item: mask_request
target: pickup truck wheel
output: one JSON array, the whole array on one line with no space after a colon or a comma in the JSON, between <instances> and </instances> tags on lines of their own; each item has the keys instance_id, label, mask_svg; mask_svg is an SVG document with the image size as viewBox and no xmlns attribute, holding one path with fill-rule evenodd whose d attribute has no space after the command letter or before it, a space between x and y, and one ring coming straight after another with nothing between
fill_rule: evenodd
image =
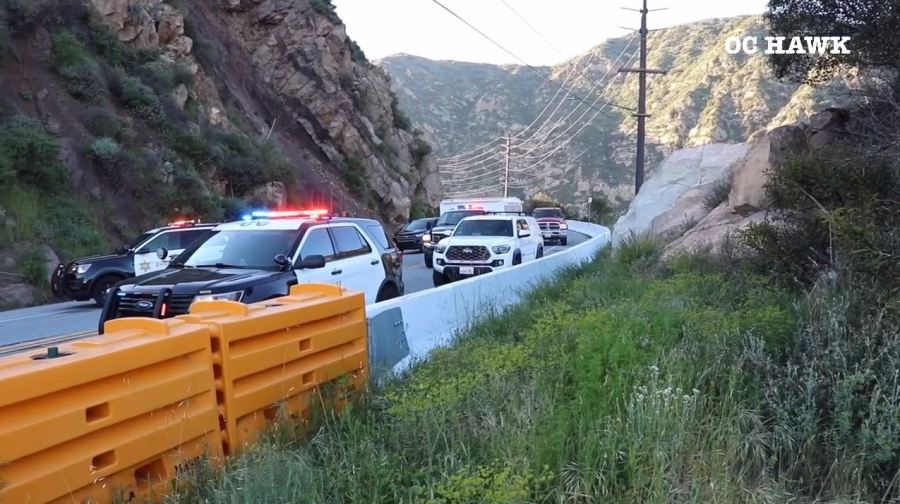
<instances>
[{"instance_id":1,"label":"pickup truck wheel","mask_svg":"<svg viewBox=\"0 0 900 504\"><path fill-rule=\"evenodd\" d=\"M544 254L543 247L539 247L536 254L536 258L542 258Z\"/></svg>"},{"instance_id":2,"label":"pickup truck wheel","mask_svg":"<svg viewBox=\"0 0 900 504\"><path fill-rule=\"evenodd\" d=\"M429 254L426 252L424 255L424 261L426 268L431 269L433 266L433 255Z\"/></svg>"},{"instance_id":3,"label":"pickup truck wheel","mask_svg":"<svg viewBox=\"0 0 900 504\"><path fill-rule=\"evenodd\" d=\"M95 281L92 290L92 297L98 306L103 307L105 304L107 297L107 290L110 288L123 278L113 275L107 275L100 278Z\"/></svg>"},{"instance_id":4,"label":"pickup truck wheel","mask_svg":"<svg viewBox=\"0 0 900 504\"><path fill-rule=\"evenodd\" d=\"M567 237L561 239L560 242L562 246L567 246Z\"/></svg>"},{"instance_id":5,"label":"pickup truck wheel","mask_svg":"<svg viewBox=\"0 0 900 504\"><path fill-rule=\"evenodd\" d=\"M521 264L521 254L517 252L516 253L513 258L512 263L512 265L516 265Z\"/></svg>"},{"instance_id":6,"label":"pickup truck wheel","mask_svg":"<svg viewBox=\"0 0 900 504\"><path fill-rule=\"evenodd\" d=\"M448 283L446 276L442 273L433 270L433 283L434 287L439 287L444 285Z\"/></svg>"}]
</instances>

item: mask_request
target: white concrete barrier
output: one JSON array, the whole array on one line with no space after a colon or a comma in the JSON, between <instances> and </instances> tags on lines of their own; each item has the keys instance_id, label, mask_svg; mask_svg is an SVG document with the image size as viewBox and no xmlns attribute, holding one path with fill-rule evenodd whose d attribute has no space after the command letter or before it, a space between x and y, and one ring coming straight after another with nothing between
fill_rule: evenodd
<instances>
[{"instance_id":1,"label":"white concrete barrier","mask_svg":"<svg viewBox=\"0 0 900 504\"><path fill-rule=\"evenodd\" d=\"M403 372L412 362L425 358L431 350L451 343L455 335L467 329L484 317L518 303L526 293L545 281L552 280L561 270L593 260L602 249L609 245L611 238L610 230L602 226L576 221L569 221L569 230L590 236L587 241L538 260L518 265L514 267L452 283L438 288L430 289L387 301L366 306L368 319L398 307L402 313L402 319L409 348L409 355L392 368L395 373Z\"/></svg>"}]
</instances>

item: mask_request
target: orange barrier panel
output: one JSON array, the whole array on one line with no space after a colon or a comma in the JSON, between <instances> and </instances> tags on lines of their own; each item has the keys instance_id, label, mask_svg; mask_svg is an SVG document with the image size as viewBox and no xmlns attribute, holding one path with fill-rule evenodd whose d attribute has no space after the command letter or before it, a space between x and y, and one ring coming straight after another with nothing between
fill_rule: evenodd
<instances>
[{"instance_id":1,"label":"orange barrier panel","mask_svg":"<svg viewBox=\"0 0 900 504\"><path fill-rule=\"evenodd\" d=\"M166 493L179 473L208 454L220 461L222 455L207 327L177 320L117 319L107 323L107 333L101 338L75 342L48 350L45 355L20 354L0 360L0 503L65 502L69 503L136 502L157 499Z\"/></svg>"},{"instance_id":2,"label":"orange barrier panel","mask_svg":"<svg viewBox=\"0 0 900 504\"><path fill-rule=\"evenodd\" d=\"M177 317L191 322L208 324L210 333L214 374L216 381L224 451L226 455L239 452L243 446L256 440L261 433L268 428L280 409L296 418L306 417L322 386L336 384L347 390L363 388L367 380L368 364L367 326L364 295L329 284L303 284L293 287L289 296L249 305L230 301L198 301L191 306L190 314Z\"/></svg>"}]
</instances>

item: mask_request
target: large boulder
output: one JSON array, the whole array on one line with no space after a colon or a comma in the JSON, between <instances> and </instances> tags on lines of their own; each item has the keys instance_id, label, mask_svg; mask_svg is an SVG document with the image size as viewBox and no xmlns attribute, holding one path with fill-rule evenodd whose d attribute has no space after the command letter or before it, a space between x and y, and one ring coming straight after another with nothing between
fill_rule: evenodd
<instances>
[{"instance_id":1,"label":"large boulder","mask_svg":"<svg viewBox=\"0 0 900 504\"><path fill-rule=\"evenodd\" d=\"M735 234L753 223L761 223L766 219L767 211L758 211L745 215L734 212L727 204L722 204L707 215L685 234L671 242L665 247L662 260L666 260L678 254L683 253L710 252L716 254L722 253L727 243L734 243L738 238Z\"/></svg>"},{"instance_id":2,"label":"large boulder","mask_svg":"<svg viewBox=\"0 0 900 504\"><path fill-rule=\"evenodd\" d=\"M645 183L629 207L628 212L616 222L613 234L613 244L617 245L624 238L633 233L638 235L672 228L672 223L678 221L684 215L692 219L705 215L702 210L705 198L705 191L710 190L713 184L725 178L729 177L733 166L745 156L749 149L748 144L712 144L676 151L666 158ZM688 198L682 205L677 204L684 196ZM654 230L654 221L659 219Z\"/></svg>"}]
</instances>

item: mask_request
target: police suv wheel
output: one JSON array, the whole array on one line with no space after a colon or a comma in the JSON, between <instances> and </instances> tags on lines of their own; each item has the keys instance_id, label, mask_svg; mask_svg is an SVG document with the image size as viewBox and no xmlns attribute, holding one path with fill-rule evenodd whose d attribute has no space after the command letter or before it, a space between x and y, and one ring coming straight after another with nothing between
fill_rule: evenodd
<instances>
[{"instance_id":1,"label":"police suv wheel","mask_svg":"<svg viewBox=\"0 0 900 504\"><path fill-rule=\"evenodd\" d=\"M95 302L99 306L104 306L110 289L119 281L119 279L111 276L102 277L96 281L93 287L92 296Z\"/></svg>"},{"instance_id":2,"label":"police suv wheel","mask_svg":"<svg viewBox=\"0 0 900 504\"><path fill-rule=\"evenodd\" d=\"M448 283L447 277L442 273L433 270L433 283L434 287L439 287L444 285Z\"/></svg>"}]
</instances>

